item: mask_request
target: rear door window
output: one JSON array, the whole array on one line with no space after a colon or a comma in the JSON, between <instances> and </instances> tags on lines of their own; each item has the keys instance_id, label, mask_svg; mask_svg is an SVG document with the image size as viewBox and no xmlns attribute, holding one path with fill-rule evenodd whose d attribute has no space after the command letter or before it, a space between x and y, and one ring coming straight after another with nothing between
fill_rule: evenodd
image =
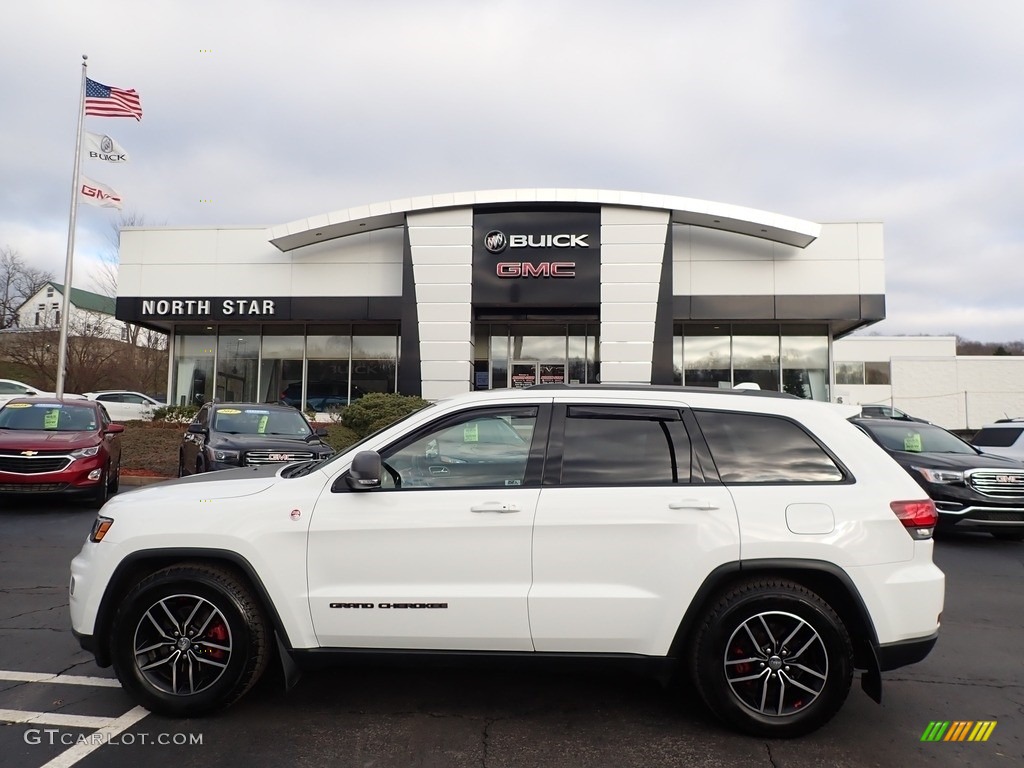
<instances>
[{"instance_id":1,"label":"rear door window","mask_svg":"<svg viewBox=\"0 0 1024 768\"><path fill-rule=\"evenodd\" d=\"M569 406L566 414L561 462L560 485L622 485L642 486L687 483L691 480L691 453L689 440L678 411L663 408L580 406Z\"/></svg>"}]
</instances>

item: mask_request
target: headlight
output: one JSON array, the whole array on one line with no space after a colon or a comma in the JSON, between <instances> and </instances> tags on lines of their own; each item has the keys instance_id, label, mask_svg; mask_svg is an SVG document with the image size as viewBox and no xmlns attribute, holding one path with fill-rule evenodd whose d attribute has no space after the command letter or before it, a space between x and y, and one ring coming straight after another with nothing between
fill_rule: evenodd
<instances>
[{"instance_id":1,"label":"headlight","mask_svg":"<svg viewBox=\"0 0 1024 768\"><path fill-rule=\"evenodd\" d=\"M78 449L70 452L70 455L75 458L83 458L96 456L99 453L100 445Z\"/></svg>"},{"instance_id":2,"label":"headlight","mask_svg":"<svg viewBox=\"0 0 1024 768\"><path fill-rule=\"evenodd\" d=\"M962 484L964 481L964 473L961 471L932 469L920 467L912 467L918 472L929 482L937 484Z\"/></svg>"},{"instance_id":3,"label":"headlight","mask_svg":"<svg viewBox=\"0 0 1024 768\"><path fill-rule=\"evenodd\" d=\"M237 463L239 460L239 451L235 450L218 450L214 449L212 453L215 461L223 463Z\"/></svg>"}]
</instances>

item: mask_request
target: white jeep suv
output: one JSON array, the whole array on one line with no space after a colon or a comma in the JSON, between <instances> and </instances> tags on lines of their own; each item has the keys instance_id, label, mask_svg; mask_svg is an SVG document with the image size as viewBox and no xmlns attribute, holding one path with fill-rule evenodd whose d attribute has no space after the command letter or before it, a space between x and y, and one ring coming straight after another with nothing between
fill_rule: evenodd
<instances>
[{"instance_id":1,"label":"white jeep suv","mask_svg":"<svg viewBox=\"0 0 1024 768\"><path fill-rule=\"evenodd\" d=\"M922 660L937 639L945 579L932 560L935 507L903 469L845 418L857 410L768 392L645 387L552 385L465 395L433 404L323 462L243 468L172 481L117 496L105 505L72 567L70 607L75 634L102 667L112 664L124 688L146 708L170 716L196 716L241 698L276 657L291 681L304 664L360 654L379 659L403 652L449 657L489 654L497 658L621 661L690 683L710 709L733 727L763 736L796 736L823 725L842 706L858 668L867 694L880 701L882 671Z\"/></svg>"}]
</instances>

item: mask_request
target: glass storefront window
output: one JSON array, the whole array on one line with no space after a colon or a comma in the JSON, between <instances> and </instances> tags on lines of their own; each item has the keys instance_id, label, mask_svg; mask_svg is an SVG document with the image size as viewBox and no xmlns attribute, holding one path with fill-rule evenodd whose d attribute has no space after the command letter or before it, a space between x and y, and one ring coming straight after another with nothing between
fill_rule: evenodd
<instances>
[{"instance_id":1,"label":"glass storefront window","mask_svg":"<svg viewBox=\"0 0 1024 768\"><path fill-rule=\"evenodd\" d=\"M351 326L347 324L336 325L308 326L307 345L307 370L304 400L305 407L320 411L342 407L348 404L349 370L349 363L351 355Z\"/></svg>"},{"instance_id":2,"label":"glass storefront window","mask_svg":"<svg viewBox=\"0 0 1024 768\"><path fill-rule=\"evenodd\" d=\"M179 329L175 337L174 384L174 403L180 405L201 405L213 397L214 389L214 367L216 356L216 330L212 327L199 326Z\"/></svg>"},{"instance_id":3,"label":"glass storefront window","mask_svg":"<svg viewBox=\"0 0 1024 768\"><path fill-rule=\"evenodd\" d=\"M260 372L260 400L270 403L283 402L297 407L301 407L303 358L305 337L303 325L293 325L271 326L264 326L263 333Z\"/></svg>"},{"instance_id":4,"label":"glass storefront window","mask_svg":"<svg viewBox=\"0 0 1024 768\"><path fill-rule=\"evenodd\" d=\"M508 326L500 324L491 324L490 328L491 340L490 344L491 362L491 370L490 385L492 389L509 387L509 343Z\"/></svg>"},{"instance_id":5,"label":"glass storefront window","mask_svg":"<svg viewBox=\"0 0 1024 768\"><path fill-rule=\"evenodd\" d=\"M862 385L865 383L864 378L864 364L860 362L837 362L835 365L835 374L836 384L853 385Z\"/></svg>"},{"instance_id":6,"label":"glass storefront window","mask_svg":"<svg viewBox=\"0 0 1024 768\"><path fill-rule=\"evenodd\" d=\"M683 329L683 360L684 384L688 386L698 386L728 388L732 387L731 370L731 342L728 326L694 326L686 325Z\"/></svg>"},{"instance_id":7,"label":"glass storefront window","mask_svg":"<svg viewBox=\"0 0 1024 768\"><path fill-rule=\"evenodd\" d=\"M780 343L778 325L770 326L734 326L733 347L733 385L750 382L758 384L762 390L780 391L779 373Z\"/></svg>"},{"instance_id":8,"label":"glass storefront window","mask_svg":"<svg viewBox=\"0 0 1024 768\"><path fill-rule=\"evenodd\" d=\"M888 361L882 362L873 362L869 361L864 363L864 369L865 383L871 385L887 385L891 384L890 364Z\"/></svg>"},{"instance_id":9,"label":"glass storefront window","mask_svg":"<svg viewBox=\"0 0 1024 768\"><path fill-rule=\"evenodd\" d=\"M781 349L782 391L804 398L825 401L829 400L828 383L828 337L826 328L796 326L790 327L782 326Z\"/></svg>"},{"instance_id":10,"label":"glass storefront window","mask_svg":"<svg viewBox=\"0 0 1024 768\"><path fill-rule=\"evenodd\" d=\"M260 344L260 335L251 333L252 328L243 326L222 326L219 330L219 339L215 396L219 402L253 402L257 400L257 375Z\"/></svg>"},{"instance_id":11,"label":"glass storefront window","mask_svg":"<svg viewBox=\"0 0 1024 768\"><path fill-rule=\"evenodd\" d=\"M392 393L396 391L397 379L398 327L389 323L370 326L355 326L352 342L351 385L350 396L352 400L370 392Z\"/></svg>"}]
</instances>

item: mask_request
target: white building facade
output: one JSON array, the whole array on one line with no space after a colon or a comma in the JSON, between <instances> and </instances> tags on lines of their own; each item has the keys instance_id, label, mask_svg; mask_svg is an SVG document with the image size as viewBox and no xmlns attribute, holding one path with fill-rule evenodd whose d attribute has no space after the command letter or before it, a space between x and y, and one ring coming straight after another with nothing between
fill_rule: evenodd
<instances>
[{"instance_id":1,"label":"white building facade","mask_svg":"<svg viewBox=\"0 0 1024 768\"><path fill-rule=\"evenodd\" d=\"M876 222L818 223L725 204L662 195L595 190L519 189L438 195L360 206L270 228L132 228L122 231L116 317L170 333L169 403L200 402L210 399L304 404L318 409L344 404L369 391L395 391L434 399L465 391L564 382L629 382L727 387L745 381L819 400L832 399L832 340L885 317L882 225Z\"/></svg>"},{"instance_id":2,"label":"white building facade","mask_svg":"<svg viewBox=\"0 0 1024 768\"><path fill-rule=\"evenodd\" d=\"M996 356L956 356L956 337L895 337L853 336L836 341L833 347L835 375L834 399L853 404L882 404L889 405L949 429L975 430L1000 418L1024 416L1024 357Z\"/></svg>"}]
</instances>

